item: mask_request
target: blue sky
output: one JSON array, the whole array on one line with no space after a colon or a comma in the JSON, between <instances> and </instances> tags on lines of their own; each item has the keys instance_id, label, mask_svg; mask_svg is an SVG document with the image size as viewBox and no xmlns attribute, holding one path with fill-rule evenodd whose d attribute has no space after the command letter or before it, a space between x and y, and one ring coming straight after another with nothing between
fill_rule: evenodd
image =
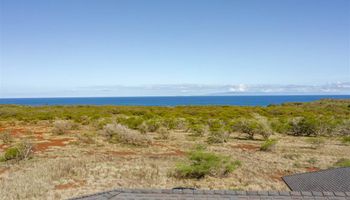
<instances>
[{"instance_id":1,"label":"blue sky","mask_svg":"<svg viewBox=\"0 0 350 200\"><path fill-rule=\"evenodd\" d=\"M239 93L249 92L254 93L350 93L350 1L345 0L191 0L33 0L0 0L0 97L82 96L127 96L160 95L198 95L230 92Z\"/></svg>"}]
</instances>

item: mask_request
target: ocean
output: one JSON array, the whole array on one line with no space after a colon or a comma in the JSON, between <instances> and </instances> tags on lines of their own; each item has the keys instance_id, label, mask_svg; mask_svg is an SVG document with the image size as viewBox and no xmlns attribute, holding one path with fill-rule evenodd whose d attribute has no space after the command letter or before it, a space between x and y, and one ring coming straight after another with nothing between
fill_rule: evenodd
<instances>
[{"instance_id":1,"label":"ocean","mask_svg":"<svg viewBox=\"0 0 350 200\"><path fill-rule=\"evenodd\" d=\"M139 106L172 106L195 105L225 105L248 106L266 106L272 104L279 104L289 102L308 102L327 98L338 99L350 99L350 95L283 95L277 96L272 96L185 96L163 97L85 97L39 98L0 98L0 104L11 104L35 106L46 105L116 105Z\"/></svg>"}]
</instances>

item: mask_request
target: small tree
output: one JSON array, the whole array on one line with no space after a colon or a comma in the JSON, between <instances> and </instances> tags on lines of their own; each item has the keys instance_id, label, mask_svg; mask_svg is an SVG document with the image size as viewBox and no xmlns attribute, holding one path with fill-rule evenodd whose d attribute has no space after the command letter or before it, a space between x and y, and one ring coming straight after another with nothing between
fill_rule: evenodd
<instances>
[{"instance_id":1,"label":"small tree","mask_svg":"<svg viewBox=\"0 0 350 200\"><path fill-rule=\"evenodd\" d=\"M295 136L310 136L317 135L317 128L315 120L311 118L299 117L295 118L293 118L290 123L290 126L289 133Z\"/></svg>"}]
</instances>

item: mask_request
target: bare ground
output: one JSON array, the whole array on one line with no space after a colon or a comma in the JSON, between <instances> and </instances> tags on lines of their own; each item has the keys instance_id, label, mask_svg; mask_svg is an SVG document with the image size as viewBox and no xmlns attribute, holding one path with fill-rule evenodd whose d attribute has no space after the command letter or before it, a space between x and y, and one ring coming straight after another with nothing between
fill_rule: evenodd
<instances>
[{"instance_id":1,"label":"bare ground","mask_svg":"<svg viewBox=\"0 0 350 200\"><path fill-rule=\"evenodd\" d=\"M337 160L349 157L350 146L344 145L335 138L331 139L327 138L325 143L316 148L303 137L295 137L283 135L273 135L279 142L274 150L270 152L264 152L259 150L262 140L247 140L234 133L229 142L223 144L207 145L204 138L192 137L187 133L173 130L169 139L165 140L154 139L151 145L144 147L139 147L108 143L99 135L89 138L81 137L82 133L91 131L87 126L60 136L52 134L52 127L43 125L18 125L9 127L2 127L1 130L9 130L14 138L13 143L23 139L31 141L35 145L33 159L17 162L0 162L0 199L61 199L98 192L115 188L171 188L179 186L185 186L206 189L272 190L289 190L281 179L281 176L301 172L313 171L332 167ZM176 179L170 175L178 161L185 159L186 152L198 144L205 144L209 151L231 156L235 160L242 161L242 166L226 177L208 177L199 180L193 179ZM0 143L0 154L10 145ZM153 138L157 138L157 133L149 133Z\"/></svg>"}]
</instances>

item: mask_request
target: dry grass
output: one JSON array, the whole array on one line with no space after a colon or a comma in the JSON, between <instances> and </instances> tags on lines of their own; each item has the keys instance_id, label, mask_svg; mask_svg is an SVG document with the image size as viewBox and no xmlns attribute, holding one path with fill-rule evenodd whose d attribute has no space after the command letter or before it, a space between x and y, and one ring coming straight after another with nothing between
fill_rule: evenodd
<instances>
[{"instance_id":1,"label":"dry grass","mask_svg":"<svg viewBox=\"0 0 350 200\"><path fill-rule=\"evenodd\" d=\"M109 141L113 142L117 142L121 143L134 145L138 146L142 146L147 145L151 143L151 139L149 136L142 134L139 132L135 130L130 129L125 126L118 124L107 124L102 131L102 134L107 137Z\"/></svg>"},{"instance_id":2,"label":"dry grass","mask_svg":"<svg viewBox=\"0 0 350 200\"><path fill-rule=\"evenodd\" d=\"M3 144L10 144L14 139L12 135L11 135L9 131L4 131L0 132L0 142L1 140Z\"/></svg>"},{"instance_id":3,"label":"dry grass","mask_svg":"<svg viewBox=\"0 0 350 200\"><path fill-rule=\"evenodd\" d=\"M274 135L272 139L279 139L273 151L267 152L260 151L260 147L265 141L240 139L238 134L232 133L226 143L214 144L206 144L206 137L192 137L190 133L179 131L170 131L171 139L166 140L160 139L158 132L142 134L125 128L125 133L139 137L144 136L155 138L148 146L138 145L125 145L124 142L111 143L104 140L105 136L90 132L88 127L77 130L70 131L71 134L57 136L51 134L51 129L40 125L18 125L13 127L16 133L15 140L31 137L34 143L38 146L46 145L42 151L35 151L32 159L16 163L0 162L0 199L62 199L117 188L170 188L181 186L209 189L275 190L289 190L279 177L290 174L332 167L338 160L348 157L347 153L350 149L350 145L345 145L337 138L327 138L322 144L322 148L313 148L307 137L297 137L282 135ZM207 150L219 155L226 155L235 160L240 160L243 165L224 177L217 177L207 176L200 180L192 179L180 179L172 177L168 174L175 169L176 163L185 159L186 152L199 144L207 146ZM60 140L69 139L64 143L55 146L53 141ZM5 147L0 146L0 154L4 152ZM111 131L112 135L117 133Z\"/></svg>"},{"instance_id":4,"label":"dry grass","mask_svg":"<svg viewBox=\"0 0 350 200\"><path fill-rule=\"evenodd\" d=\"M53 128L52 132L57 135L62 135L67 133L68 131L72 129L73 125L74 124L70 121L66 120L56 120L53 124L54 128Z\"/></svg>"}]
</instances>

